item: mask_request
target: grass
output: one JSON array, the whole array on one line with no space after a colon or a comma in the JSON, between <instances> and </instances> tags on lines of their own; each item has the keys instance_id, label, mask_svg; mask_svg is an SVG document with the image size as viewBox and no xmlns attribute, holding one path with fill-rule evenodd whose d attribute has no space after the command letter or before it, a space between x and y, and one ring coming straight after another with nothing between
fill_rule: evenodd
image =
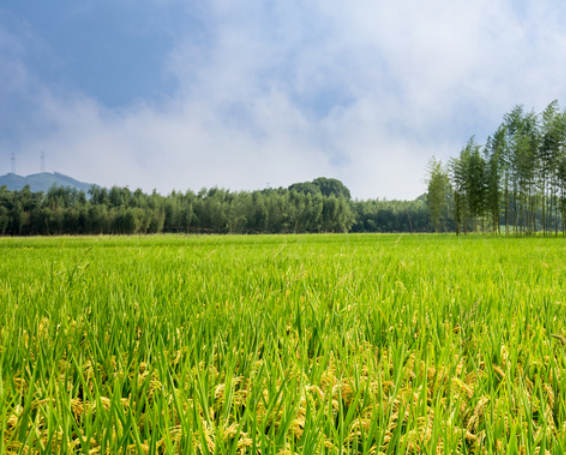
<instances>
[{"instance_id":1,"label":"grass","mask_svg":"<svg viewBox=\"0 0 566 455\"><path fill-rule=\"evenodd\" d=\"M143 454L150 453L185 454L323 454L478 453L537 454L566 452L566 244L562 239L387 235L315 235L307 236L215 236L192 238L182 236L0 239L0 454Z\"/></svg>"}]
</instances>

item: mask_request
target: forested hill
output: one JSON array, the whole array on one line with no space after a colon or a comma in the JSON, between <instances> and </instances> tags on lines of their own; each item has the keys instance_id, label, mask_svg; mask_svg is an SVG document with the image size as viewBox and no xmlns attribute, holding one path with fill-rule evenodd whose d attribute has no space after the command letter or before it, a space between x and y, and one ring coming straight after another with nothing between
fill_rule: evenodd
<instances>
[{"instance_id":1,"label":"forested hill","mask_svg":"<svg viewBox=\"0 0 566 455\"><path fill-rule=\"evenodd\" d=\"M21 190L27 185L29 185L31 192L42 192L47 193L52 186L68 187L87 192L93 184L81 182L68 176L56 172L52 173L42 172L44 173L32 174L24 177L13 173L0 176L0 187L5 185L8 190Z\"/></svg>"},{"instance_id":2,"label":"forested hill","mask_svg":"<svg viewBox=\"0 0 566 455\"><path fill-rule=\"evenodd\" d=\"M87 192L68 187L52 187L46 192L33 192L29 186L15 192L0 186L0 235L123 234L138 234L168 232L197 233L292 233L345 232L425 232L431 228L428 209L424 197L413 201L390 201L382 200L352 201L349 190L337 179L318 178L312 181L295 184L287 188L270 189L248 192L234 192L218 188L204 189L196 193L189 190L184 193L175 191L166 196L155 193L147 194L140 190L133 191L115 186L110 189L93 187Z\"/></svg>"}]
</instances>

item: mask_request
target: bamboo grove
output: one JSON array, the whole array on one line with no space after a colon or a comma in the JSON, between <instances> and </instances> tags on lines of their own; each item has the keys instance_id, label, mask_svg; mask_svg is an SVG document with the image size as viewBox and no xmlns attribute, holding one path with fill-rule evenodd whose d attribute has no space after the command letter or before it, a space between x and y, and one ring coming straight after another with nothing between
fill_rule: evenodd
<instances>
[{"instance_id":1,"label":"bamboo grove","mask_svg":"<svg viewBox=\"0 0 566 455\"><path fill-rule=\"evenodd\" d=\"M559 108L558 102L554 101L540 114L525 111L522 106L517 106L504 116L503 122L483 146L476 143L472 136L457 158L451 158L446 166L434 158L430 161L428 171L428 199L432 223L436 231L449 230L447 223L454 227L457 233L479 231L510 234L554 233L565 232L566 210L566 112Z\"/></svg>"}]
</instances>

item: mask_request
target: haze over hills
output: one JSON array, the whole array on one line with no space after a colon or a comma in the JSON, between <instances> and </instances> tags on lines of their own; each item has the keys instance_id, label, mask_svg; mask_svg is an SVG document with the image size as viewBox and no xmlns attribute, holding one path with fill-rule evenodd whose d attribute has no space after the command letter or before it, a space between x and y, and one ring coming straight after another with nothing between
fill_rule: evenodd
<instances>
[{"instance_id":1,"label":"haze over hills","mask_svg":"<svg viewBox=\"0 0 566 455\"><path fill-rule=\"evenodd\" d=\"M82 182L60 173L56 172L52 173L44 172L42 173L32 174L24 177L13 173L9 173L0 177L0 187L6 185L8 190L14 191L23 189L25 185L29 185L32 192L36 192L40 191L47 192L52 185L75 188L84 191L85 193L94 185L92 184Z\"/></svg>"}]
</instances>

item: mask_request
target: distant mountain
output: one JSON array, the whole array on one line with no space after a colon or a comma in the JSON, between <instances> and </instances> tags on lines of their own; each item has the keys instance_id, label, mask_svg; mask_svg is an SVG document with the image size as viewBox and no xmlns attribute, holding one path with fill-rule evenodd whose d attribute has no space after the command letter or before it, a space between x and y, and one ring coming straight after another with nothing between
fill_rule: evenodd
<instances>
[{"instance_id":1,"label":"distant mountain","mask_svg":"<svg viewBox=\"0 0 566 455\"><path fill-rule=\"evenodd\" d=\"M29 185L32 192L38 192L40 191L47 192L51 186L55 185L58 186L75 188L87 192L92 186L92 184L81 182L70 177L56 172L52 173L42 172L44 173L32 174L25 177L12 173L0 176L0 187L6 185L8 189L12 191L23 189L25 185Z\"/></svg>"}]
</instances>

